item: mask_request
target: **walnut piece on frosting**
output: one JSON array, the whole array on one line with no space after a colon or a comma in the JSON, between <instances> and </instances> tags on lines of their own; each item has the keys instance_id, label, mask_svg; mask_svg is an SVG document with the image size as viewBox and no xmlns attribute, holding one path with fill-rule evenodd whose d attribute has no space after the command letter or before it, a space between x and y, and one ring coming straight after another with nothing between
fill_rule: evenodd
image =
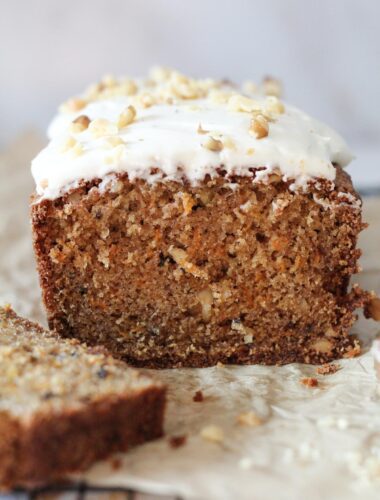
<instances>
[{"instance_id":1,"label":"walnut piece on frosting","mask_svg":"<svg viewBox=\"0 0 380 500\"><path fill-rule=\"evenodd\" d=\"M281 97L282 93L282 85L280 81L275 78L271 77L265 77L262 83L262 88L265 94L269 96L272 96Z\"/></svg>"},{"instance_id":2,"label":"walnut piece on frosting","mask_svg":"<svg viewBox=\"0 0 380 500\"><path fill-rule=\"evenodd\" d=\"M66 136L61 142L60 147L59 145L59 150L61 153L65 153L75 146L77 143L76 139L75 138L71 136Z\"/></svg>"},{"instance_id":3,"label":"walnut piece on frosting","mask_svg":"<svg viewBox=\"0 0 380 500\"><path fill-rule=\"evenodd\" d=\"M256 111L258 112L262 111L262 104L257 101L248 97L238 94L233 94L229 99L227 105L228 109L232 111L241 112L246 112L248 113Z\"/></svg>"},{"instance_id":4,"label":"walnut piece on frosting","mask_svg":"<svg viewBox=\"0 0 380 500\"><path fill-rule=\"evenodd\" d=\"M82 132L87 129L90 123L90 119L85 115L81 115L72 121L72 122L70 126L70 131L73 133L78 133Z\"/></svg>"},{"instance_id":5,"label":"walnut piece on frosting","mask_svg":"<svg viewBox=\"0 0 380 500\"><path fill-rule=\"evenodd\" d=\"M61 112L67 113L71 113L79 111L84 108L87 104L87 101L81 98L74 97L69 99L64 103L59 108Z\"/></svg>"},{"instance_id":6,"label":"walnut piece on frosting","mask_svg":"<svg viewBox=\"0 0 380 500\"><path fill-rule=\"evenodd\" d=\"M208 137L204 143L203 142L203 147L204 147L209 150L215 152L219 152L223 149L223 145L222 141L211 136L208 136Z\"/></svg>"},{"instance_id":7,"label":"walnut piece on frosting","mask_svg":"<svg viewBox=\"0 0 380 500\"><path fill-rule=\"evenodd\" d=\"M263 115L262 114L258 114L252 118L250 126L250 133L254 134L258 140L268 136L269 130L269 126L267 118Z\"/></svg>"},{"instance_id":8,"label":"walnut piece on frosting","mask_svg":"<svg viewBox=\"0 0 380 500\"><path fill-rule=\"evenodd\" d=\"M98 118L91 121L88 128L91 133L94 137L100 137L108 135L113 135L117 134L118 130L117 125L104 118Z\"/></svg>"},{"instance_id":9,"label":"walnut piece on frosting","mask_svg":"<svg viewBox=\"0 0 380 500\"><path fill-rule=\"evenodd\" d=\"M116 136L110 136L104 138L104 147L108 149L111 149L117 147L117 146L125 144L124 142L120 137Z\"/></svg>"},{"instance_id":10,"label":"walnut piece on frosting","mask_svg":"<svg viewBox=\"0 0 380 500\"><path fill-rule=\"evenodd\" d=\"M243 91L248 94L256 94L258 91L259 90L257 84L251 81L244 81L242 87Z\"/></svg>"},{"instance_id":11,"label":"walnut piece on frosting","mask_svg":"<svg viewBox=\"0 0 380 500\"><path fill-rule=\"evenodd\" d=\"M203 135L208 134L206 133L210 133L208 132L210 131L203 129L201 124L200 123L197 129L197 133Z\"/></svg>"},{"instance_id":12,"label":"walnut piece on frosting","mask_svg":"<svg viewBox=\"0 0 380 500\"><path fill-rule=\"evenodd\" d=\"M265 108L267 113L282 114L285 112L285 107L283 103L275 96L268 96L266 99L266 103Z\"/></svg>"},{"instance_id":13,"label":"walnut piece on frosting","mask_svg":"<svg viewBox=\"0 0 380 500\"><path fill-rule=\"evenodd\" d=\"M134 120L136 116L136 109L131 105L130 105L119 115L118 124L118 128L120 129L125 127L134 121Z\"/></svg>"}]
</instances>

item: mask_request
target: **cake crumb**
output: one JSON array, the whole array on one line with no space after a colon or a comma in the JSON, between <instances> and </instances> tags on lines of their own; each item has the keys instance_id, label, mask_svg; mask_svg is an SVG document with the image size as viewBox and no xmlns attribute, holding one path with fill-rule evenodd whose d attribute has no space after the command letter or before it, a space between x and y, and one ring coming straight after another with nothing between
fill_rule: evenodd
<instances>
[{"instance_id":1,"label":"cake crumb","mask_svg":"<svg viewBox=\"0 0 380 500\"><path fill-rule=\"evenodd\" d=\"M171 448L176 449L185 445L187 441L187 436L185 435L180 435L176 436L171 436L169 439L169 444Z\"/></svg>"},{"instance_id":2,"label":"cake crumb","mask_svg":"<svg viewBox=\"0 0 380 500\"><path fill-rule=\"evenodd\" d=\"M242 413L236 417L237 421L240 425L254 427L261 425L262 425L263 421L262 420L256 413L252 411L249 411L245 413Z\"/></svg>"},{"instance_id":3,"label":"cake crumb","mask_svg":"<svg viewBox=\"0 0 380 500\"><path fill-rule=\"evenodd\" d=\"M317 366L316 372L317 374L322 375L328 375L336 373L337 371L341 369L341 368L338 364L332 363L330 364L324 364L318 367Z\"/></svg>"},{"instance_id":4,"label":"cake crumb","mask_svg":"<svg viewBox=\"0 0 380 500\"><path fill-rule=\"evenodd\" d=\"M366 306L365 311L366 316L376 321L380 321L380 298L378 297L373 297Z\"/></svg>"},{"instance_id":5,"label":"cake crumb","mask_svg":"<svg viewBox=\"0 0 380 500\"><path fill-rule=\"evenodd\" d=\"M222 442L224 439L224 435L223 430L219 427L215 425L210 425L203 428L200 433L201 437L205 440L215 442Z\"/></svg>"},{"instance_id":6,"label":"cake crumb","mask_svg":"<svg viewBox=\"0 0 380 500\"><path fill-rule=\"evenodd\" d=\"M201 390L197 390L194 395L193 397L193 401L196 402L203 402L204 400L204 396L202 391Z\"/></svg>"},{"instance_id":7,"label":"cake crumb","mask_svg":"<svg viewBox=\"0 0 380 500\"><path fill-rule=\"evenodd\" d=\"M122 467L123 463L121 458L119 457L115 457L117 458L112 458L110 461L110 465L112 469L113 470L115 471L120 469Z\"/></svg>"},{"instance_id":8,"label":"cake crumb","mask_svg":"<svg viewBox=\"0 0 380 500\"><path fill-rule=\"evenodd\" d=\"M301 383L309 388L318 387L319 384L317 379L312 377L305 377L300 380Z\"/></svg>"}]
</instances>

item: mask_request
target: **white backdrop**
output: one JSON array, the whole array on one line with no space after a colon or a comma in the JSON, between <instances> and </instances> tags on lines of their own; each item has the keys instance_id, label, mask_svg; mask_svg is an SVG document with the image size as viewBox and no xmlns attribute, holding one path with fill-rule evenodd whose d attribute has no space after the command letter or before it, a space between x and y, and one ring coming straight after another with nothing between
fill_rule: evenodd
<instances>
[{"instance_id":1,"label":"white backdrop","mask_svg":"<svg viewBox=\"0 0 380 500\"><path fill-rule=\"evenodd\" d=\"M0 0L0 146L4 146L18 133L31 126L44 131L59 102L106 73L144 75L149 66L158 63L176 67L185 72L199 76L229 77L238 81L249 79L259 80L263 75L276 75L284 81L287 99L337 128L346 138L359 158L366 159L357 171L359 177L372 169L372 178L378 176L380 185L380 167L375 167L380 140L380 32L379 28L380 0L101 0Z\"/></svg>"}]
</instances>

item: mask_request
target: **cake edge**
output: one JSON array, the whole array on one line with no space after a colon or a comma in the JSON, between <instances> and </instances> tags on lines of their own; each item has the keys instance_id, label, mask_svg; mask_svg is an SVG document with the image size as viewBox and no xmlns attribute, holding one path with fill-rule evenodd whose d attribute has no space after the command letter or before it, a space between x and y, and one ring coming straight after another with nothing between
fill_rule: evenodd
<instances>
[{"instance_id":1,"label":"cake edge","mask_svg":"<svg viewBox=\"0 0 380 500\"><path fill-rule=\"evenodd\" d=\"M19 487L30 488L47 485L59 480L64 480L68 474L84 471L95 462L110 457L113 453L126 451L131 447L164 436L164 415L166 404L166 385L152 380L152 385L137 391L132 394L126 393L102 397L79 408L53 412L38 412L29 419L24 421L6 411L0 412L0 491L7 491ZM56 333L47 331L38 324L20 317L7 305L6 310L12 319L20 320L26 328L32 326L42 333L56 335Z\"/></svg>"}]
</instances>

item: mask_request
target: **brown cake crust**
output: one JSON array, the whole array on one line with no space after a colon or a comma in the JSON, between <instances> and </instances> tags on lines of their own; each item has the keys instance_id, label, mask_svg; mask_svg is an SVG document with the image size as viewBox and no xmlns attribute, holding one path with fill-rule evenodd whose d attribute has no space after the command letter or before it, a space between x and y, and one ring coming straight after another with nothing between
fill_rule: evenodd
<instances>
[{"instance_id":1,"label":"brown cake crust","mask_svg":"<svg viewBox=\"0 0 380 500\"><path fill-rule=\"evenodd\" d=\"M23 426L17 420L0 414L0 483L3 489L10 489L16 487L33 487L50 483L62 479L68 474L85 470L96 461L107 458L113 453L127 451L130 447L163 436L163 422L164 400L161 390L156 388L143 391L139 396L112 399L89 405L85 409L50 415L42 415L35 419L27 426Z\"/></svg>"},{"instance_id":2,"label":"brown cake crust","mask_svg":"<svg viewBox=\"0 0 380 500\"><path fill-rule=\"evenodd\" d=\"M106 458L115 452L127 451L132 446L163 436L163 419L165 404L165 387L159 383L141 386L141 390L122 391L118 394L102 395L91 401L65 405L63 409L53 409L49 412L42 403L40 411L30 413L26 418L8 411L0 411L0 489L7 490L17 487L33 487L47 484L64 478L70 473L85 470L96 461ZM43 334L44 330L35 324L17 317L13 311L8 310L6 314L14 322L26 329L34 328L34 332Z\"/></svg>"},{"instance_id":3,"label":"brown cake crust","mask_svg":"<svg viewBox=\"0 0 380 500\"><path fill-rule=\"evenodd\" d=\"M354 310L368 302L368 295L357 287L348 292L349 278L358 270L357 263L360 253L356 246L358 234L363 228L359 198L348 175L338 167L334 186L322 179L310 185L307 192L292 192L280 175L272 174L266 183L253 183L255 169L250 177L225 178L223 169L215 179L206 178L198 187L187 183L163 182L150 186L142 180L129 181L127 175L121 175L105 190L99 190L100 179L84 184L55 200L34 201L31 208L35 250L49 325L63 335L106 346L114 355L138 366L162 367L214 365L218 362L280 364L294 362L322 363L359 352L358 343L348 332L356 318Z\"/></svg>"}]
</instances>

